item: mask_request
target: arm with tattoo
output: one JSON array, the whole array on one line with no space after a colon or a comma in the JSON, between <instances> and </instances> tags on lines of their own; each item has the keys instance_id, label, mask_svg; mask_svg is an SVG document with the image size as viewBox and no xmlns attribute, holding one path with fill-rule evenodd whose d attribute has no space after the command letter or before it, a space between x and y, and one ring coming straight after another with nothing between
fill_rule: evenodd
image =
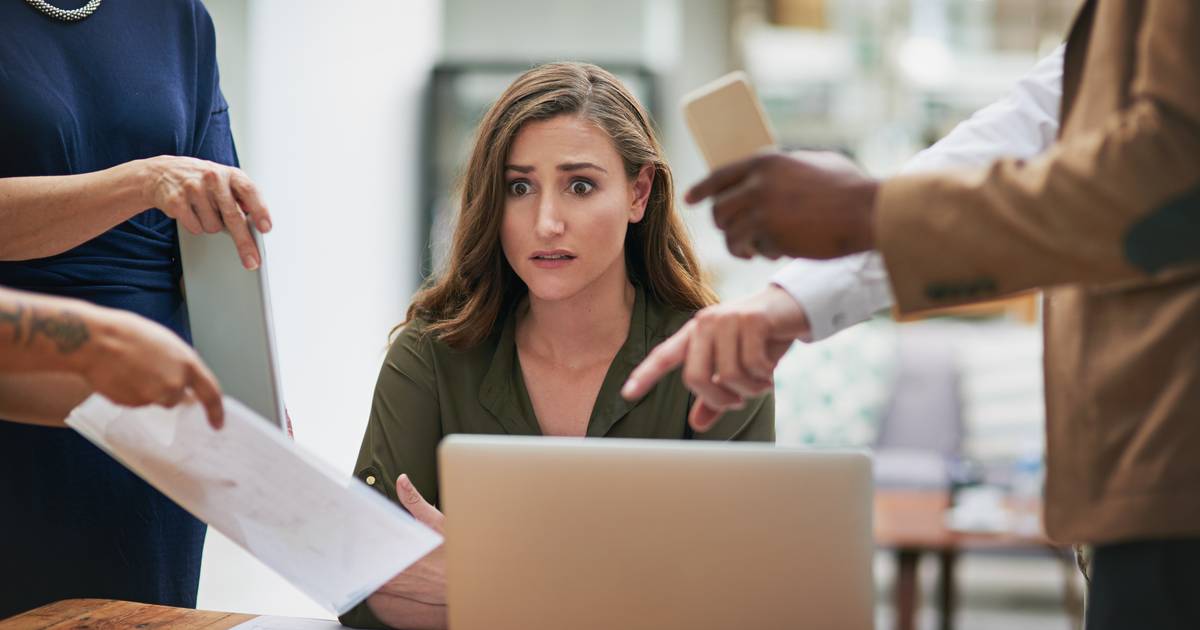
<instances>
[{"instance_id":1,"label":"arm with tattoo","mask_svg":"<svg viewBox=\"0 0 1200 630\"><path fill-rule=\"evenodd\" d=\"M215 378L192 349L168 329L131 313L99 307L82 301L45 296L0 288L0 417L38 424L60 425L69 411L93 390L124 405L158 404L168 406L196 398L205 408L211 424L219 428L223 418L220 389Z\"/></svg>"},{"instance_id":2,"label":"arm with tattoo","mask_svg":"<svg viewBox=\"0 0 1200 630\"><path fill-rule=\"evenodd\" d=\"M82 302L34 295L0 288L0 371L72 371L80 352L87 343L91 335L86 317L95 307Z\"/></svg>"}]
</instances>

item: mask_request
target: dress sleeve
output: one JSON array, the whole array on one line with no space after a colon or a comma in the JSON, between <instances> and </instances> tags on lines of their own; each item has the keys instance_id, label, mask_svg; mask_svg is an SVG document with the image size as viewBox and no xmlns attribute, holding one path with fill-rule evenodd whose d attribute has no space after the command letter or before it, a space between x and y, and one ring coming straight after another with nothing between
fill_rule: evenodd
<instances>
[{"instance_id":1,"label":"dress sleeve","mask_svg":"<svg viewBox=\"0 0 1200 630\"><path fill-rule=\"evenodd\" d=\"M216 55L216 39L214 27L210 16L202 3L196 2L194 8L198 35L196 43L199 62L195 108L194 152L193 157L231 166L240 166L231 130L228 104L220 87L220 73Z\"/></svg>"},{"instance_id":2,"label":"dress sleeve","mask_svg":"<svg viewBox=\"0 0 1200 630\"><path fill-rule=\"evenodd\" d=\"M442 432L431 339L424 336L419 323L407 325L391 346L378 377L367 427L361 445L354 475L399 505L394 484L401 473L406 473L426 500L433 505L438 505L436 451ZM386 628L371 611L364 600L339 618L344 625L363 628Z\"/></svg>"},{"instance_id":3,"label":"dress sleeve","mask_svg":"<svg viewBox=\"0 0 1200 630\"><path fill-rule=\"evenodd\" d=\"M207 113L205 125L197 151L196 157L202 159L231 166L239 166L240 164L231 130L229 115L229 107L220 90L216 85L213 103L214 109Z\"/></svg>"}]
</instances>

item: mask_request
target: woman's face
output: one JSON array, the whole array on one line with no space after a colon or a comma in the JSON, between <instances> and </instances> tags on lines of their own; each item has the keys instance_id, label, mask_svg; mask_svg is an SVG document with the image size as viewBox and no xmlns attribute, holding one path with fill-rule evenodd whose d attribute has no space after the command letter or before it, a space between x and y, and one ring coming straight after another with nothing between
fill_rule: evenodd
<instances>
[{"instance_id":1,"label":"woman's face","mask_svg":"<svg viewBox=\"0 0 1200 630\"><path fill-rule=\"evenodd\" d=\"M506 194L500 240L506 259L534 297L544 300L560 300L574 297L598 281L619 274L624 279L624 241L629 224L642 220L655 171L649 164L632 180L626 175L623 162L607 134L588 120L569 114L546 120L529 122L522 127L513 141L505 167Z\"/></svg>"}]
</instances>

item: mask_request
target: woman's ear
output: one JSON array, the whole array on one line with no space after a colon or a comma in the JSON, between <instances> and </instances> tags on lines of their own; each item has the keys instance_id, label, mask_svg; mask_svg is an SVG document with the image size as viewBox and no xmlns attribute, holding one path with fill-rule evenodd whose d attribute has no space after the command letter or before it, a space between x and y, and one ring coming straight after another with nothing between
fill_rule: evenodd
<instances>
[{"instance_id":1,"label":"woman's ear","mask_svg":"<svg viewBox=\"0 0 1200 630\"><path fill-rule=\"evenodd\" d=\"M653 185L656 169L654 165L648 163L640 169L633 182L633 201L630 210L629 223L639 223L644 216Z\"/></svg>"}]
</instances>

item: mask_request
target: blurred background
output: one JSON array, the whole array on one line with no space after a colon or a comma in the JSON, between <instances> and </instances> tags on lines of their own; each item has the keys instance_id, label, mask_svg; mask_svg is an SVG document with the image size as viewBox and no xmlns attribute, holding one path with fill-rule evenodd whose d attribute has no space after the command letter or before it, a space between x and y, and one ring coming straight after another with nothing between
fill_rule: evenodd
<instances>
[{"instance_id":1,"label":"blurred background","mask_svg":"<svg viewBox=\"0 0 1200 630\"><path fill-rule=\"evenodd\" d=\"M455 182L481 112L518 73L537 63L564 59L596 62L620 75L652 111L681 190L707 172L678 112L681 95L733 69L749 72L784 147L835 149L851 155L877 176L888 175L975 110L999 98L1040 58L1062 42L1080 0L509 0L205 0L216 25L222 82L243 167L259 182L277 222L267 240L269 273L285 394L298 442L350 473L391 327L400 321L418 283L441 263ZM782 444L875 449L876 477L878 628L1077 628L1081 584L1068 553L1044 541L1037 518L1043 459L1041 343L1037 297L1027 297L904 324L885 313L816 345L796 345L777 371L778 437ZM210 532L199 600L202 608L327 618L319 607L215 532ZM682 207L707 269L723 298L735 297L763 287L779 263L737 261L728 255L706 207Z\"/></svg>"}]
</instances>

